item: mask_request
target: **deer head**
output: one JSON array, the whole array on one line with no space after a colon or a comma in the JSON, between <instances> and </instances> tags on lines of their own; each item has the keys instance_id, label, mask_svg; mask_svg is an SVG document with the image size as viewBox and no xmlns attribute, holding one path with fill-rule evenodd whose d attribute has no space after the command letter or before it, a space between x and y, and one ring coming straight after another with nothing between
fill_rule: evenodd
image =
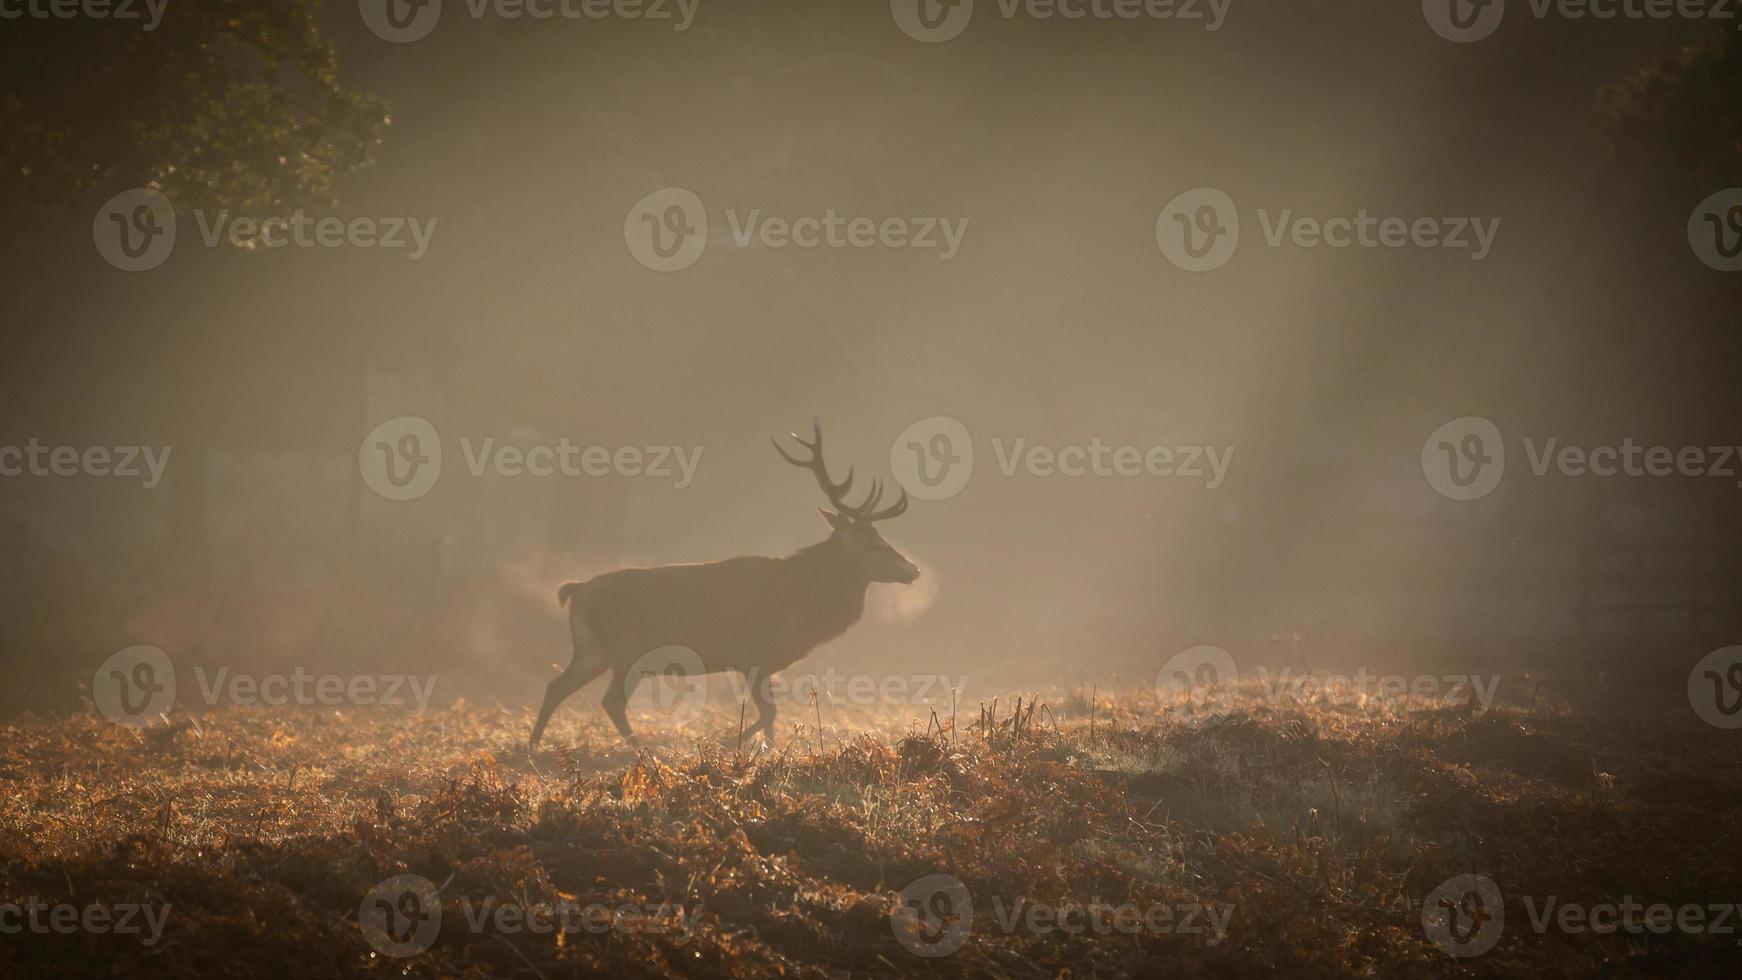
<instances>
[{"instance_id":1,"label":"deer head","mask_svg":"<svg viewBox=\"0 0 1742 980\"><path fill-rule=\"evenodd\" d=\"M916 565L883 538L875 526L876 522L899 516L907 510L908 500L904 490L892 505L879 510L882 494L881 482L875 480L865 499L855 506L845 500L852 487L852 469L839 484L830 478L823 454L820 420L813 418L813 438L808 442L794 433L789 436L809 452L809 457L801 459L789 453L774 439L775 449L788 463L812 472L833 509L818 509L834 531L826 545L870 582L913 583L920 573Z\"/></svg>"}]
</instances>

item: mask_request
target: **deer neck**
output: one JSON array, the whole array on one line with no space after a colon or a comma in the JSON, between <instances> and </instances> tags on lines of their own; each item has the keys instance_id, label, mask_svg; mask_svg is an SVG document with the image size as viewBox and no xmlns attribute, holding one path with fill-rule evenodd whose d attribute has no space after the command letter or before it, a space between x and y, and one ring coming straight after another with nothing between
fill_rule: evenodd
<instances>
[{"instance_id":1,"label":"deer neck","mask_svg":"<svg viewBox=\"0 0 1742 980\"><path fill-rule=\"evenodd\" d=\"M871 581L865 571L842 550L832 538L801 550L789 559L795 575L794 583L803 595L797 605L807 639L814 646L837 636L858 621L863 612L866 590Z\"/></svg>"}]
</instances>

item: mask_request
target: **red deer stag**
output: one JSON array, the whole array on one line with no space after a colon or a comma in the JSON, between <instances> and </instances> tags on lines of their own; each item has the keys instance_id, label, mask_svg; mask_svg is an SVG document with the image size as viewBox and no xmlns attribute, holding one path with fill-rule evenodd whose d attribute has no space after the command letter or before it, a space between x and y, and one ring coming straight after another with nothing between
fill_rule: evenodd
<instances>
[{"instance_id":1,"label":"red deer stag","mask_svg":"<svg viewBox=\"0 0 1742 980\"><path fill-rule=\"evenodd\" d=\"M610 670L614 675L603 698L603 707L624 739L636 743L625 714L626 702L646 674L631 668L639 658L666 646L684 647L698 655L705 673L735 671L746 677L760 716L747 735L762 733L772 742L776 712L766 678L805 657L812 649L842 634L861 617L867 585L874 582L913 583L920 570L880 535L874 523L903 514L908 503L905 491L890 507L879 509L882 486L877 480L860 505L845 502L853 481L851 468L839 484L831 480L824 460L820 422L814 420L812 441L792 435L809 453L809 459L796 458L775 442L776 451L789 463L812 472L834 510L819 510L834 531L827 539L784 557L743 556L720 561L615 570L583 582L567 582L558 589L558 601L568 607L574 655L567 669L550 683L530 737L529 749L536 749L551 715L562 702L587 683Z\"/></svg>"}]
</instances>

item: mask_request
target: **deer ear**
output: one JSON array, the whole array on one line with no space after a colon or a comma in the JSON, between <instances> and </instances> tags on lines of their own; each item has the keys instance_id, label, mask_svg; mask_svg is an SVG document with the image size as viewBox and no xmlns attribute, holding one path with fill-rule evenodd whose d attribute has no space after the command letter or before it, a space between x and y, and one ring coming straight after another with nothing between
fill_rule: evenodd
<instances>
[{"instance_id":1,"label":"deer ear","mask_svg":"<svg viewBox=\"0 0 1742 980\"><path fill-rule=\"evenodd\" d=\"M837 531L843 530L848 526L850 522L848 518L838 513L819 507L818 511L831 527Z\"/></svg>"}]
</instances>

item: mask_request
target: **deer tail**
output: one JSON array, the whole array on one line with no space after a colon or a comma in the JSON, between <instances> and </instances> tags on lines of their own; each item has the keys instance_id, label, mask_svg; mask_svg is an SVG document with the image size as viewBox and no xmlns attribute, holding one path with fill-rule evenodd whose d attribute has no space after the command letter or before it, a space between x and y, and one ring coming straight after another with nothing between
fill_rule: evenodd
<instances>
[{"instance_id":1,"label":"deer tail","mask_svg":"<svg viewBox=\"0 0 1742 980\"><path fill-rule=\"evenodd\" d=\"M557 597L560 605L565 607L569 605L575 593L580 590L584 583L577 581L570 581L562 584L557 591Z\"/></svg>"}]
</instances>

